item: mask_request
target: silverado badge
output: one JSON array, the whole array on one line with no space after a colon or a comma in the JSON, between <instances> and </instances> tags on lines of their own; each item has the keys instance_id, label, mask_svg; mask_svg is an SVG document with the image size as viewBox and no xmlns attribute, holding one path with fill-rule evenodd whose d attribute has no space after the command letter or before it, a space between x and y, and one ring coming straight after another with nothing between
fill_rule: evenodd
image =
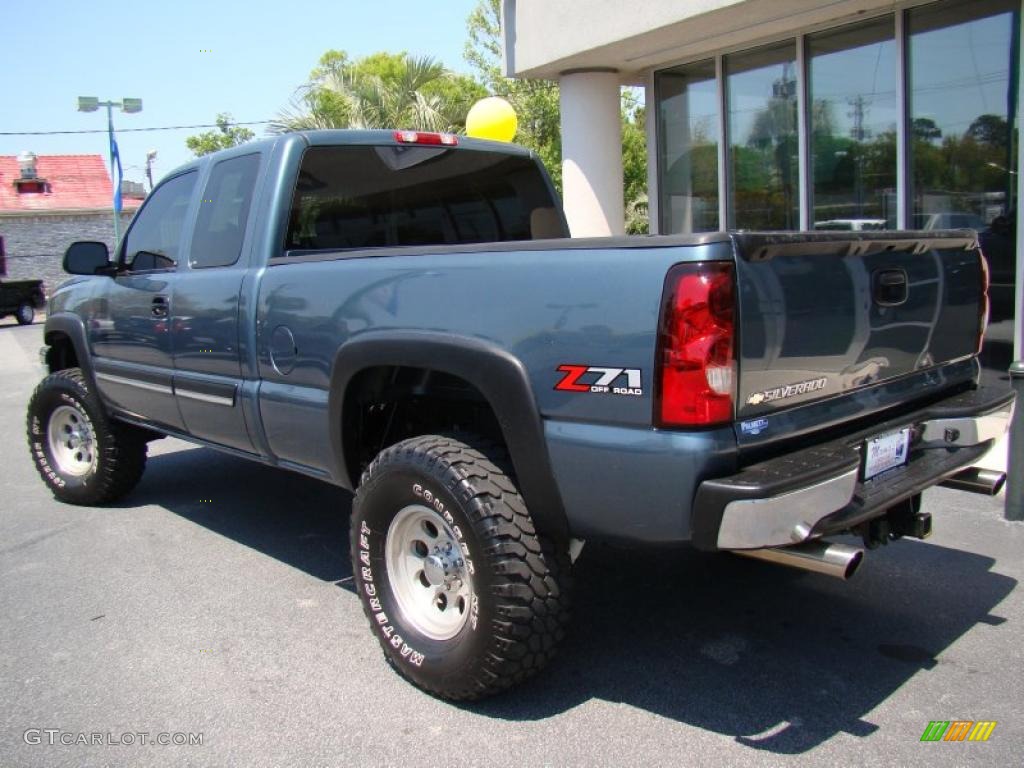
<instances>
[{"instance_id":1,"label":"silverado badge","mask_svg":"<svg viewBox=\"0 0 1024 768\"><path fill-rule=\"evenodd\" d=\"M823 377L816 379L808 380L754 393L747 398L747 405L758 405L765 402L771 402L818 391L824 389L828 382L828 378Z\"/></svg>"}]
</instances>

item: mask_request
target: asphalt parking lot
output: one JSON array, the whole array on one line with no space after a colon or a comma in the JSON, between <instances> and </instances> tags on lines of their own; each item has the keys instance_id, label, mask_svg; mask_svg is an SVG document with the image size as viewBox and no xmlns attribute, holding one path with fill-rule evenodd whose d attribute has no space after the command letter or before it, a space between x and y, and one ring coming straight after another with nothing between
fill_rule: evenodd
<instances>
[{"instance_id":1,"label":"asphalt parking lot","mask_svg":"<svg viewBox=\"0 0 1024 768\"><path fill-rule=\"evenodd\" d=\"M903 541L870 553L854 580L847 583L730 556L588 547L577 565L578 596L572 632L556 662L537 680L501 698L461 707L438 701L407 685L385 665L352 590L346 540L350 495L327 485L168 439L153 444L145 478L128 498L112 508L78 508L54 502L32 469L24 439L24 404L40 375L41 325L22 328L3 321L0 332L0 766L175 765L776 765L1019 765L1024 748L1024 602L1018 583L1024 576L1024 524L1002 520L1002 501L940 488L926 493L925 508L935 514L935 534L927 542ZM930 720L997 720L988 743L922 743L919 738ZM142 745L137 734L201 734L202 744ZM60 744L96 733L103 744Z\"/></svg>"}]
</instances>

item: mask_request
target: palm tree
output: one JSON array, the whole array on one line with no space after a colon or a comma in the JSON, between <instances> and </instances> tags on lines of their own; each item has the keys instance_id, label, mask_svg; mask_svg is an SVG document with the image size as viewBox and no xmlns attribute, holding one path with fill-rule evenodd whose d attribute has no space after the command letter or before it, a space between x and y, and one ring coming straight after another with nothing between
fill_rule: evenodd
<instances>
[{"instance_id":1,"label":"palm tree","mask_svg":"<svg viewBox=\"0 0 1024 768\"><path fill-rule=\"evenodd\" d=\"M461 125L464 118L460 113L464 105L453 102L445 86L451 75L441 64L429 56L417 57L404 54L396 58L390 71L377 73L344 60L321 70L313 80L301 89L300 96L269 125L270 132L277 133L326 128L393 128L435 131L453 131Z\"/></svg>"}]
</instances>

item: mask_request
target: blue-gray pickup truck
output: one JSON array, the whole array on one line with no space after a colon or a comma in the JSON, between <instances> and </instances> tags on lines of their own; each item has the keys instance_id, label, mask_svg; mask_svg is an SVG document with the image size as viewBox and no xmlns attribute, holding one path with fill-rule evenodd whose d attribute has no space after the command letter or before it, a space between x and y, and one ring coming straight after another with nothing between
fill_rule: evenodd
<instances>
[{"instance_id":1,"label":"blue-gray pickup truck","mask_svg":"<svg viewBox=\"0 0 1024 768\"><path fill-rule=\"evenodd\" d=\"M530 676L552 656L567 621L572 562L588 539L643 545L690 544L848 578L863 557L862 547L826 541L833 534L855 534L870 548L902 536L927 537L932 518L920 508L922 490L944 481L994 492L1001 479L973 468L1007 426L1014 400L1009 392L980 385L977 354L986 327L988 274L974 231L724 234L571 240L553 187L537 157L520 148L444 134L403 131L327 131L286 135L205 156L171 173L147 198L112 256L102 243L76 242L64 257L72 278L51 296L43 350L49 373L28 404L28 441L39 474L60 501L103 505L131 491L143 473L148 441L170 434L354 490L350 555L356 587L369 623L393 666L418 686L452 700L488 695Z\"/></svg>"}]
</instances>

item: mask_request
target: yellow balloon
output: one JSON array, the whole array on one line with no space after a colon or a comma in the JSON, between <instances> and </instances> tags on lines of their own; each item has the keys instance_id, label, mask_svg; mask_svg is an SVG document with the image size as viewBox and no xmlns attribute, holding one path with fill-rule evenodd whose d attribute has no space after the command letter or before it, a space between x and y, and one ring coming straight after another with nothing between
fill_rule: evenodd
<instances>
[{"instance_id":1,"label":"yellow balloon","mask_svg":"<svg viewBox=\"0 0 1024 768\"><path fill-rule=\"evenodd\" d=\"M466 120L466 127L467 135L471 137L506 142L511 142L517 130L517 118L513 108L505 99L498 97L487 97L475 103L468 113Z\"/></svg>"}]
</instances>

